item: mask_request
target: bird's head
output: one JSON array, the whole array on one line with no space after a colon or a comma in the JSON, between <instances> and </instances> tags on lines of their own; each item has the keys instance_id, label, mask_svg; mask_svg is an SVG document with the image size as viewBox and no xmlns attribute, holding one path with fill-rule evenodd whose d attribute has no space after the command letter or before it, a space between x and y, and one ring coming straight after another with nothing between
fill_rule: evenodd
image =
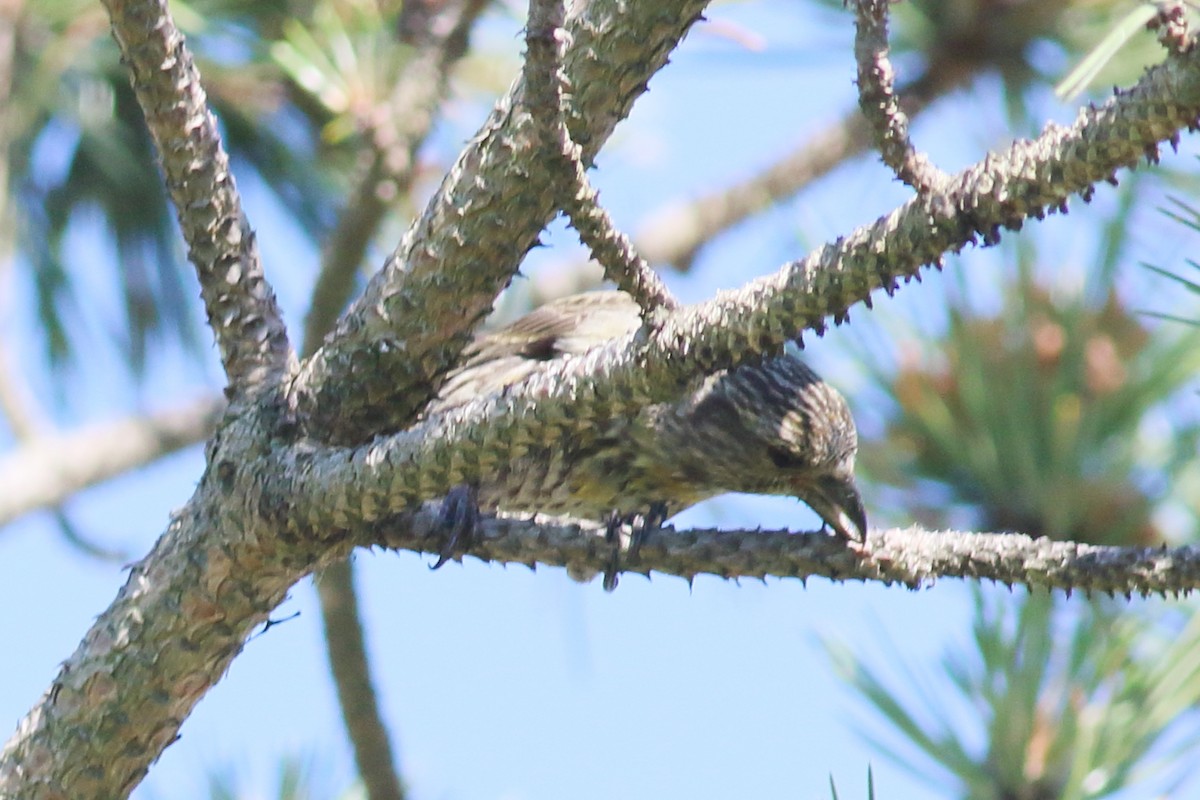
<instances>
[{"instance_id":1,"label":"bird's head","mask_svg":"<svg viewBox=\"0 0 1200 800\"><path fill-rule=\"evenodd\" d=\"M811 507L838 535L850 540L863 541L867 527L865 511L853 476L858 435L848 405L838 391L823 381L796 356L786 354L755 365L746 366L708 378L689 404L688 413L697 430L709 432L697 443L704 447L713 461L727 461L721 469L723 490L798 497Z\"/></svg>"}]
</instances>

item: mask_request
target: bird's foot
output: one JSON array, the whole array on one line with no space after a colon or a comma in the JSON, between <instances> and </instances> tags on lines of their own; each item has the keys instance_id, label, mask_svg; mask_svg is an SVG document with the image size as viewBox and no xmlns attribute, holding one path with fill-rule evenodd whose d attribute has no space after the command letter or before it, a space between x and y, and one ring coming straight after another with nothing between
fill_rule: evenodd
<instances>
[{"instance_id":1,"label":"bird's foot","mask_svg":"<svg viewBox=\"0 0 1200 800\"><path fill-rule=\"evenodd\" d=\"M615 509L607 520L605 540L613 546L609 561L605 569L602 584L605 591L612 592L618 584L621 567L621 557L623 553L636 556L645 538L647 531L662 527L669 515L667 504L663 502L656 502L651 504L645 513L637 512L623 516ZM625 532L625 526L629 526L629 534Z\"/></svg>"},{"instance_id":2,"label":"bird's foot","mask_svg":"<svg viewBox=\"0 0 1200 800\"><path fill-rule=\"evenodd\" d=\"M463 552L469 547L478 527L480 515L478 504L478 492L475 486L464 483L453 487L443 500L438 516L437 527L445 532L445 539L437 561L429 569L436 570L452 559L460 559Z\"/></svg>"}]
</instances>

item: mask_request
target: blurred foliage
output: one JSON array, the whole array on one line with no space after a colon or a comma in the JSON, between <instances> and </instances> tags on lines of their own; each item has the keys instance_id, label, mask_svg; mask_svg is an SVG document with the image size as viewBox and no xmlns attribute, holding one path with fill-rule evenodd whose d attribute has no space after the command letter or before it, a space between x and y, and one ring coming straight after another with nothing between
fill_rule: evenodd
<instances>
[{"instance_id":1,"label":"blurred foliage","mask_svg":"<svg viewBox=\"0 0 1200 800\"><path fill-rule=\"evenodd\" d=\"M15 19L13 65L4 112L0 153L9 166L3 227L16 233L2 258L32 269L38 311L51 363L60 364L72 351L72 339L91 335L75 319L99 284L120 286L125 318L103 323L137 372L154 337L171 337L201 348L193 284L144 122L100 5L82 0L30 0ZM214 0L171 4L200 68L210 100L221 121L224 141L239 173L255 172L315 244L332 222L341 186L353 172L358 132L365 130L367 115L404 62L405 47L394 43L400 3L359 0L276 0L251 4ZM111 244L110 253L68 246L79 224L99 221ZM332 103L328 84L345 86L340 103ZM326 86L311 85L314 75Z\"/></svg>"},{"instance_id":2,"label":"blurred foliage","mask_svg":"<svg viewBox=\"0 0 1200 800\"><path fill-rule=\"evenodd\" d=\"M0 90L9 92L0 121L0 156L9 168L0 222L14 244L0 258L30 270L49 363L60 367L73 352L73 339L86 340L94 334L77 319L98 285L120 287L124 317L101 322L137 375L154 340L181 340L194 354L204 352L194 285L151 144L102 7L83 0L28 0L14 21L14 69L7 87L0 68ZM364 142L412 50L411 42L434 4L393 0L272 0L247 4L224 0L193 0L171 3L171 11L188 40L237 174L258 177L315 250L333 223L345 189L356 174ZM465 86L490 98L496 91L495 54L484 52L464 64ZM68 247L80 224L98 222L112 249L108 252Z\"/></svg>"},{"instance_id":3,"label":"blurred foliage","mask_svg":"<svg viewBox=\"0 0 1200 800\"><path fill-rule=\"evenodd\" d=\"M1152 3L1141 3L1128 11L1124 16L1109 27L1106 33L1075 67L1056 87L1056 95L1061 99L1072 99L1094 82L1122 48L1147 31L1146 27L1157 14L1157 6Z\"/></svg>"},{"instance_id":4,"label":"blurred foliage","mask_svg":"<svg viewBox=\"0 0 1200 800\"><path fill-rule=\"evenodd\" d=\"M1143 428L1146 418L1193 380L1200 367L1200 329L1149 328L1114 291L1056 294L1035 280L1032 269L1024 269L1003 288L1003 312L977 316L963 301L949 298L948 327L942 339L922 346L906 341L898 369L868 358L873 381L896 402L882 439L863 443L863 469L877 481L903 490L905 513L929 527L956 527L952 506L966 503L977 515L964 524L986 530L1014 530L1036 536L1115 544L1160 543L1165 536L1154 521L1155 505L1195 459L1200 432L1196 421L1174 423L1169 442L1153 441Z\"/></svg>"},{"instance_id":5,"label":"blurred foliage","mask_svg":"<svg viewBox=\"0 0 1200 800\"><path fill-rule=\"evenodd\" d=\"M309 21L289 19L283 23L281 36L269 45L272 59L295 86L302 88L311 100L319 103L329 120L322 130L323 140L333 143L341 142L360 132L371 115L385 102L395 78L406 59L409 48L396 39L396 19L388 19L379 3L368 0L344 0L338 3L323 3L316 7Z\"/></svg>"},{"instance_id":6,"label":"blurred foliage","mask_svg":"<svg viewBox=\"0 0 1200 800\"><path fill-rule=\"evenodd\" d=\"M361 800L366 796L360 786L354 786L340 793L334 793L322 787L321 772L317 759L310 757L289 756L280 760L277 769L276 787L272 795L275 800L316 800L320 798L336 798L340 800ZM245 780L234 768L211 771L208 777L208 797L212 800L246 800L263 796L245 789Z\"/></svg>"},{"instance_id":7,"label":"blurred foliage","mask_svg":"<svg viewBox=\"0 0 1200 800\"><path fill-rule=\"evenodd\" d=\"M871 478L901 490L898 512L933 527L949 524L955 504L969 505L982 527L1088 541L1147 544L1164 538L1154 519L1156 504L1197 452L1200 430L1180 423L1165 447L1148 442L1142 423L1200 369L1200 327L1150 327L1111 287L1111 271L1095 281L1103 290L1062 297L1021 267L1004 289L1003 313L980 315L952 297L945 337L902 354L898 371L869 360L876 384L897 404L881 440L863 442L862 463ZM970 798L1101 798L1148 775L1148 758L1200 696L1200 622L1182 622L1182 612L1120 614L1108 603L1064 608L1041 595L1010 604L977 590L973 651L947 655L944 676L906 688L920 691L920 712L896 699L882 679L835 644L829 650L870 704L932 763L955 777ZM101 7L88 0L28 0L16 24L16 54L0 134L9 177L4 228L16 231L11 258L32 268L49 355L58 362L71 353L72 318L97 280L121 286L125 318L110 331L139 368L154 337L200 338L189 297L194 292L144 126ZM171 4L196 56L237 169L255 171L316 244L332 222L341 187L354 170L358 143L407 56L401 3L360 0L196 0ZM1094 78L1124 84L1162 54L1150 33L1106 39L1139 3L1098 0L913 0L894 6L892 49L933 69L998 75L1013 119L1028 122L1028 94L1058 80L1057 64L1074 64L1099 45L1117 53ZM112 258L84 264L66 250L74 225L97 217L111 236ZM315 797L307 767L290 761L281 766L278 798ZM230 778L212 778L213 800L245 797ZM884 745L897 761L927 778L930 771ZM952 730L948 720L978 719L977 730ZM1190 730L1175 741L1179 749L1200 744ZM475 72L479 80L497 80L495 69ZM954 713L953 703L965 703L975 715ZM93 274L110 263L118 265L110 276Z\"/></svg>"},{"instance_id":8,"label":"blurred foliage","mask_svg":"<svg viewBox=\"0 0 1200 800\"><path fill-rule=\"evenodd\" d=\"M898 648L888 655L889 679L873 671L838 643L827 642L827 650L839 670L873 709L906 743L899 749L868 730L863 733L881 753L918 777L944 790L947 773L960 788L956 795L973 800L1079 800L1104 797L1154 780L1161 786L1181 779L1191 766L1187 755L1200 746L1200 727L1192 710L1200 698L1200 618L1191 608L1157 605L1128 612L1107 601L1067 604L1041 592L1015 600L1002 592L974 587L973 647L947 651L939 674L922 675L907 666ZM893 689L896 676L903 676L906 704Z\"/></svg>"},{"instance_id":9,"label":"blurred foliage","mask_svg":"<svg viewBox=\"0 0 1200 800\"><path fill-rule=\"evenodd\" d=\"M1010 118L1016 124L1042 123L1030 117L1029 91L1057 84L1069 68L1091 58L1089 68L1075 75L1077 87L1123 85L1137 78L1144 67L1162 60L1163 53L1154 36L1140 27L1131 30L1128 21L1144 4L1132 0L912 0L892 6L890 48L899 58L916 57L922 66L901 71L910 76L935 72L968 75L985 74L998 76L1003 86ZM819 0L827 6L842 6L841 0Z\"/></svg>"},{"instance_id":10,"label":"blurred foliage","mask_svg":"<svg viewBox=\"0 0 1200 800\"><path fill-rule=\"evenodd\" d=\"M71 352L72 339L89 335L72 322L91 294L81 273L120 287L125 315L104 325L134 368L139 369L155 336L180 338L200 353L203 340L193 308L191 280L141 118L101 8L83 0L28 0L16 21L16 64L4 113L6 154L10 165L6 228L15 232L17 264L30 266L48 354L58 364ZM256 173L315 245L331 225L346 177L354 174L358 143L407 57L404 5L397 0L273 0L250 4L221 0L172 3L173 13L187 34L239 174ZM915 0L895 6L893 50L921 56L926 70L994 71L1002 77L1012 110L1023 112L1025 92L1048 78L1037 54L1048 45L1074 63L1138 3L1096 0ZM83 220L101 221L113 248L84 266L76 252L67 252L70 231ZM1104 79L1125 79L1158 53L1152 35L1140 34L1110 63ZM464 63L466 80L491 93L497 72L487 58ZM112 274L94 277L113 263Z\"/></svg>"},{"instance_id":11,"label":"blurred foliage","mask_svg":"<svg viewBox=\"0 0 1200 800\"><path fill-rule=\"evenodd\" d=\"M973 288L962 271L948 293L945 330L935 336L908 337L896 364L863 350L875 390L894 401L879 440L863 442L863 466L877 481L893 486L899 511L926 526L1008 530L1080 541L1142 545L1163 541L1157 512L1173 494L1186 514L1170 521L1172 538L1195 534L1197 504L1182 476L1195 470L1200 418L1194 411L1195 376L1200 368L1200 326L1153 322L1145 312L1135 311L1115 288L1131 228L1132 210L1148 198L1127 186L1081 286L1060 290L1047 276L1071 271L1040 269L1034 238L1012 247L1015 265L999 282L994 313L978 313L966 299ZM1200 618L1190 606L1149 605L1133 610L1110 601L1067 601L1044 594L1012 596L976 586L972 645L948 651L937 674L921 674L896 651L887 655L888 680L837 642L826 643L832 658L862 699L899 737L868 736L876 747L899 765L943 789L952 777L952 795L977 800L1096 799L1156 782L1158 790L1188 778L1189 755L1200 743L1193 706L1200 700ZM1175 201L1172 216L1200 232L1200 214L1185 202ZM1198 294L1197 283L1160 267L1152 270ZM966 504L972 520L957 519Z\"/></svg>"},{"instance_id":12,"label":"blurred foliage","mask_svg":"<svg viewBox=\"0 0 1200 800\"><path fill-rule=\"evenodd\" d=\"M17 22L15 64L5 116L10 173L9 196L20 201L6 204L15 216L15 251L3 255L33 267L39 313L51 361L58 363L70 352L71 336L84 334L70 319L100 281L120 286L126 318L109 329L135 369L141 368L150 339L158 334L176 337L195 345L200 337L189 296L194 292L150 140L102 8L94 3L36 0L26 4ZM223 122L226 144L235 159L244 159L274 187L281 201L313 230L329 210L321 159L315 159L303 130L324 119L285 111L290 89L279 74L266 69L257 37L281 26L282 16L296 13L281 1L247 4L204 2L177 7L178 15L199 25L188 33L205 75L210 97ZM67 243L77 222L98 217L109 235L112 255L81 264L79 251L68 252ZM288 125L279 125L279 116L287 114ZM219 61L203 58L220 52Z\"/></svg>"},{"instance_id":13,"label":"blurred foliage","mask_svg":"<svg viewBox=\"0 0 1200 800\"><path fill-rule=\"evenodd\" d=\"M138 366L144 355L147 336L174 309L183 308L184 292L177 251L161 180L149 156L149 140L126 76L121 72L102 8L89 3L29 2L18 22L8 102L4 109L9 183L4 207L17 218L5 220L5 229L16 229L15 252L33 267L39 313L51 357L60 360L69 347L65 317L76 311L84 295L77 295L63 248L71 222L90 211L99 211L105 222L120 264L130 360Z\"/></svg>"},{"instance_id":14,"label":"blurred foliage","mask_svg":"<svg viewBox=\"0 0 1200 800\"><path fill-rule=\"evenodd\" d=\"M1159 62L1164 55L1154 36L1140 28L1130 31L1124 23L1143 3L1126 0L916 0L896 7L894 47L921 53L930 67L967 60L987 63L1003 80L1012 110L1023 113L1023 93L1036 84L1054 84L1061 76L1046 69L1046 62L1074 64L1110 40L1113 30L1124 30L1119 58L1115 47L1108 52L1109 58L1090 72L1089 77L1103 85L1124 84L1136 79L1146 65Z\"/></svg>"},{"instance_id":15,"label":"blurred foliage","mask_svg":"<svg viewBox=\"0 0 1200 800\"><path fill-rule=\"evenodd\" d=\"M1184 198L1170 197L1169 206L1160 210L1170 218L1195 232L1200 233L1200 207L1193 204ZM1186 274L1181 274L1166 268L1151 264L1143 264L1146 268L1180 286L1191 295L1200 297L1200 277L1189 278ZM1200 326L1200 317L1182 317L1176 314L1154 310L1148 310L1141 313L1161 319L1193 326ZM1192 270L1191 275L1200 276L1200 261L1188 257L1184 262Z\"/></svg>"}]
</instances>

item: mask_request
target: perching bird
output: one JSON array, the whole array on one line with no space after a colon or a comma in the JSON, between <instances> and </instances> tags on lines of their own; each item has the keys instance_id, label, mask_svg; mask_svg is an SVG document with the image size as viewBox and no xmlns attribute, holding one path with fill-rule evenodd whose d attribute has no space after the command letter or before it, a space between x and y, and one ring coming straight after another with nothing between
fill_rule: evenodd
<instances>
[{"instance_id":1,"label":"perching bird","mask_svg":"<svg viewBox=\"0 0 1200 800\"><path fill-rule=\"evenodd\" d=\"M853 474L857 443L856 428L844 398L794 355L787 353L755 365L747 365L707 377L676 402L652 405L629 417L591 421L542 448L535 448L496 474L484 476L478 488L479 508L567 515L601 520L614 512L665 508L672 514L719 493L730 492L793 496L805 501L839 536L861 542L866 534L866 517ZM553 359L578 354L609 340L627 335L642 325L638 306L626 293L609 291L575 295L546 304L506 327L479 337L465 351L463 364L450 375L426 413L436 413L518 382Z\"/></svg>"}]
</instances>

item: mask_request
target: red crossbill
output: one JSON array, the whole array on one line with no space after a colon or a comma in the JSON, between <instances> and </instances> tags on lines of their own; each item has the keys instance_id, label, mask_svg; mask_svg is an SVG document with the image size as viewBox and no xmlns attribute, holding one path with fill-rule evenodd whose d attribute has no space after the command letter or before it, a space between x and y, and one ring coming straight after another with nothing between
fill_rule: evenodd
<instances>
[{"instance_id":1,"label":"red crossbill","mask_svg":"<svg viewBox=\"0 0 1200 800\"><path fill-rule=\"evenodd\" d=\"M853 474L857 443L856 427L844 398L790 352L766 360L707 376L675 401L651 405L628 417L593 420L527 453L495 474L483 476L477 488L479 509L568 515L602 520L617 510L665 509L671 514L723 492L794 496L806 502L840 537L861 542L866 534L866 516ZM578 354L609 340L627 335L642 325L638 305L625 293L610 291L576 295L546 304L506 327L479 337L465 352L463 364L451 374L426 413L446 409L520 381L552 359Z\"/></svg>"}]
</instances>

